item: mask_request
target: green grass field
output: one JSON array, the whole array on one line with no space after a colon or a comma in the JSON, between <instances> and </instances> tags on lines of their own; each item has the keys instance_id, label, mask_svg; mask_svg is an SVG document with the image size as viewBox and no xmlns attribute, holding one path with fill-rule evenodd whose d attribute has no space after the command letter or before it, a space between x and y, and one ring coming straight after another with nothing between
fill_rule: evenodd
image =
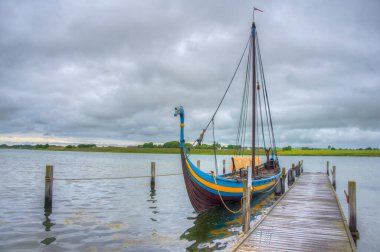
<instances>
[{"instance_id":1,"label":"green grass field","mask_svg":"<svg viewBox=\"0 0 380 252\"><path fill-rule=\"evenodd\" d=\"M380 150L337 150L319 149L311 150L291 149L293 150L287 151L278 150L278 154L281 156L353 156L380 157ZM178 154L180 153L179 149L171 148L137 148L115 147L107 147L85 148L75 148L53 147L49 147L48 150L63 151L72 151L95 152L105 152L128 153L138 153L161 154ZM215 152L211 149L193 149L190 153L195 154L211 155ZM224 150L217 150L217 155L234 155L234 150L222 149ZM250 151L246 151L245 153L250 155Z\"/></svg>"}]
</instances>

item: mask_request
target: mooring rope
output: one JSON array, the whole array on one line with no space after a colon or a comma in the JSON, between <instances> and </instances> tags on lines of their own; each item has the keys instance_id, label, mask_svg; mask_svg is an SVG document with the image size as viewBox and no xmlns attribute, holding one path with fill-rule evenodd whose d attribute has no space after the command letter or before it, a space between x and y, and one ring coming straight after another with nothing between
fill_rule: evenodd
<instances>
[{"instance_id":1,"label":"mooring rope","mask_svg":"<svg viewBox=\"0 0 380 252\"><path fill-rule=\"evenodd\" d=\"M266 193L270 191L271 190L272 190L277 186L281 179L279 178L275 184L267 190L260 193ZM286 177L287 176L285 176L284 181Z\"/></svg>"},{"instance_id":2,"label":"mooring rope","mask_svg":"<svg viewBox=\"0 0 380 252\"><path fill-rule=\"evenodd\" d=\"M214 173L213 175L214 180L216 187L217 185L217 191L221 201L225 208L232 213L236 214L242 211L243 207L243 203L242 202L245 197L243 196L241 199L241 206L239 210L235 211L230 209L226 204L221 196L218 185L216 181L216 177Z\"/></svg>"},{"instance_id":3,"label":"mooring rope","mask_svg":"<svg viewBox=\"0 0 380 252\"><path fill-rule=\"evenodd\" d=\"M143 176L134 176L116 177L107 177L89 178L52 178L55 180L74 181L82 181L99 180L110 180L123 179L127 179L144 178L148 178L153 177L149 175L145 175ZM172 176L181 175L184 173L174 173L170 174L167 174L155 175L155 177L168 176Z\"/></svg>"},{"instance_id":4,"label":"mooring rope","mask_svg":"<svg viewBox=\"0 0 380 252\"><path fill-rule=\"evenodd\" d=\"M243 202L242 202L245 197L244 195L241 199L241 206L239 210L235 211L229 208L224 201L220 193L218 183L217 185L216 176L217 175L213 174L214 181L217 188L217 191L220 199L225 208L232 213L236 214L242 211L243 206ZM275 184L267 190L260 193L266 193L268 192L277 186L281 179L279 178ZM287 174L284 179L285 181Z\"/></svg>"}]
</instances>

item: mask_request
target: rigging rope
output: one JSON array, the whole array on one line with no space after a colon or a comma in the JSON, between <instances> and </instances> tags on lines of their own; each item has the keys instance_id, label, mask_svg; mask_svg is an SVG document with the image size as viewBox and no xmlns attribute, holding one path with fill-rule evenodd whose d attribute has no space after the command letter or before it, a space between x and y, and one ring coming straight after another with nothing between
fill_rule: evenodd
<instances>
[{"instance_id":1,"label":"rigging rope","mask_svg":"<svg viewBox=\"0 0 380 252\"><path fill-rule=\"evenodd\" d=\"M269 116L268 110L269 104L266 98L265 94L266 86L264 74L264 71L262 70L260 75L261 79L262 87L262 92L264 103L265 112L266 118L267 128L270 144L273 150L274 147L273 144L271 131L270 127ZM261 59L260 48L258 47L259 54L260 68L263 69L262 63Z\"/></svg>"},{"instance_id":2,"label":"rigging rope","mask_svg":"<svg viewBox=\"0 0 380 252\"><path fill-rule=\"evenodd\" d=\"M214 119L212 119L212 123L213 137L213 146L214 150L215 166L216 174L218 174L218 165L217 161L216 148L215 138L214 127Z\"/></svg>"},{"instance_id":3,"label":"rigging rope","mask_svg":"<svg viewBox=\"0 0 380 252\"><path fill-rule=\"evenodd\" d=\"M246 126L247 118L249 95L250 72L251 60L251 53L252 47L250 42L249 54L248 55L246 70L245 77L245 82L243 94L242 104L241 108L240 115L238 130L236 141L235 150L235 155L243 155L244 153L244 146L245 140Z\"/></svg>"},{"instance_id":4,"label":"rigging rope","mask_svg":"<svg viewBox=\"0 0 380 252\"><path fill-rule=\"evenodd\" d=\"M272 153L274 152L277 160L277 151L274 134L273 125L270 108L269 103L267 88L266 87L265 76L264 74L262 61L261 54L258 37L257 32L256 34L259 60L260 64L260 68L262 76L263 85L264 87L265 95L264 97L266 98L269 117L271 132L273 144Z\"/></svg>"},{"instance_id":5,"label":"rigging rope","mask_svg":"<svg viewBox=\"0 0 380 252\"><path fill-rule=\"evenodd\" d=\"M237 72L240 67L249 44L249 53L248 53L244 88L237 134L234 155L244 155L247 128L249 97L250 82L252 75L252 60L255 60L258 67L254 69L257 80L257 84L260 82L261 86L253 84L253 88L258 88L256 95L259 104L255 108L260 118L256 118L252 125L257 127L253 134L259 135L260 129L258 124L261 123L261 131L263 142L263 147L266 152L267 148L267 143L265 139L267 137L269 138L269 146L268 153L270 149L273 157L274 155L278 159L273 127L273 122L271 117L271 113L268 96L260 49L258 35L256 31L255 38L251 36L247 42L238 64L228 85L216 109L207 125L202 131L198 139L194 141L193 146L201 145L205 134L211 123L213 128L213 145L214 151L216 172L218 172L218 167L216 155L215 124L214 120L236 76ZM256 39L256 45L257 49L256 52L257 57L253 57L252 52L253 51L251 39ZM256 137L257 148L252 150L255 154L259 154L260 144L260 137ZM267 127L267 136L264 129L264 121L266 121ZM265 113L265 120L263 117Z\"/></svg>"},{"instance_id":6,"label":"rigging rope","mask_svg":"<svg viewBox=\"0 0 380 252\"><path fill-rule=\"evenodd\" d=\"M201 143L203 137L204 132L206 132L208 128L218 111L220 107L223 102L225 97L229 90L238 70L243 59L247 48L250 40L249 38L246 44L245 48L237 66L226 90L215 111L211 119L207 125L203 130L201 134L202 138L202 139L199 139ZM196 142L197 142L198 138L195 142L194 140L193 147Z\"/></svg>"},{"instance_id":7,"label":"rigging rope","mask_svg":"<svg viewBox=\"0 0 380 252\"><path fill-rule=\"evenodd\" d=\"M264 131L264 127L262 111L261 97L260 92L260 87L258 84L258 101L259 105L258 110L259 108L260 116L261 128L262 132L264 149L266 149L266 145Z\"/></svg>"}]
</instances>

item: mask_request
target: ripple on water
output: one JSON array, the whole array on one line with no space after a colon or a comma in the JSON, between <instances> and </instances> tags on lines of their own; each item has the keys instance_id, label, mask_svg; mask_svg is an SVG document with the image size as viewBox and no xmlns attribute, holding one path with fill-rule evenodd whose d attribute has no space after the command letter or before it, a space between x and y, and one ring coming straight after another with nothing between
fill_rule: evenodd
<instances>
[{"instance_id":1,"label":"ripple on water","mask_svg":"<svg viewBox=\"0 0 380 252\"><path fill-rule=\"evenodd\" d=\"M202 251L225 250L235 241L241 230L241 216L229 213L222 207L218 207L199 215L195 213L189 201L182 176L157 177L155 190L151 191L149 179L82 181L54 181L53 204L52 212L45 212L43 206L44 184L44 169L46 164L51 163L55 168L54 174L56 178L116 177L144 175L150 175L150 161L157 161L157 174L178 173L180 168L180 161L178 155L160 155L101 153L94 153L0 150L1 159L0 168L2 175L0 179L0 251L168 251ZM353 167L363 167L363 162L370 162L365 158L353 158L348 162L336 158L346 170L338 175L338 184L346 184L350 174L354 174L359 183L361 178L363 185L358 193L363 195L357 199L372 199L364 202L367 209L377 209L369 203L374 202L376 207L379 199L373 191L380 190L376 177L379 160L366 165L368 171L372 174L370 178L363 178ZM272 194L254 199L252 203L252 223L260 218L264 211L269 208L275 199ZM375 236L380 229L373 227L361 231L362 239L359 244L370 244L360 250L370 251L380 246ZM375 211L366 211L369 217L363 216L366 210L361 208L363 223L375 223L379 220ZM309 162L308 167L314 164L325 166L325 159L303 157L305 165ZM196 156L202 163L205 168L215 162L207 156ZM300 157L288 157L284 165L294 163ZM230 206L236 210L240 206L235 204ZM20 176L26 171L29 176ZM366 237L373 237L369 243ZM357 202L359 207L363 202ZM344 180L339 180L342 175Z\"/></svg>"}]
</instances>

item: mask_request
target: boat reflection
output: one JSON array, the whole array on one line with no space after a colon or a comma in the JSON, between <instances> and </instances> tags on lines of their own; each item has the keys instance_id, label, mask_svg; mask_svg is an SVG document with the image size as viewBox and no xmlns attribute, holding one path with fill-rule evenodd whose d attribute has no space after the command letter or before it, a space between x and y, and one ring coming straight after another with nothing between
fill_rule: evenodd
<instances>
[{"instance_id":1,"label":"boat reflection","mask_svg":"<svg viewBox=\"0 0 380 252\"><path fill-rule=\"evenodd\" d=\"M186 249L189 251L210 251L223 249L240 234L242 227L242 217L241 212L237 213L232 213L225 209L223 205L220 205L200 214L194 218L194 225L183 233L180 237L180 239L185 239L193 243ZM251 201L251 225L261 217L278 198L271 192L257 196ZM227 205L232 210L237 212L240 208L240 202L235 202Z\"/></svg>"}]
</instances>

